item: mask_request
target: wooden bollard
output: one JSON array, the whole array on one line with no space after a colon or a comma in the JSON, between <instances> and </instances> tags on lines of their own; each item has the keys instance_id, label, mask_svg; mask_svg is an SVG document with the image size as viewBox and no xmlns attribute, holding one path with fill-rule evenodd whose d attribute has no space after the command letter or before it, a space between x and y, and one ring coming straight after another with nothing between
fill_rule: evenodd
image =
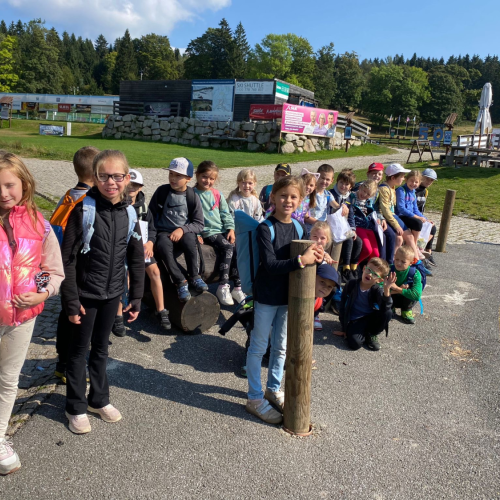
<instances>
[{"instance_id":1,"label":"wooden bollard","mask_svg":"<svg viewBox=\"0 0 500 500\"><path fill-rule=\"evenodd\" d=\"M436 246L436 252L445 252L447 239L452 217L454 204L455 200L456 192L455 190L447 190L444 203L440 226L439 228L438 239Z\"/></svg>"},{"instance_id":2,"label":"wooden bollard","mask_svg":"<svg viewBox=\"0 0 500 500\"><path fill-rule=\"evenodd\" d=\"M289 273L289 293L285 389L285 401L283 417L284 429L293 434L302 435L310 433L310 411L312 360L314 313L316 266L314 265ZM293 240L291 244L291 251L290 255L292 259L304 254L307 249L313 242L305 240L297 241Z\"/></svg>"},{"instance_id":3,"label":"wooden bollard","mask_svg":"<svg viewBox=\"0 0 500 500\"><path fill-rule=\"evenodd\" d=\"M338 271L338 263L340 260L342 245L342 243L333 243L333 244L330 257L331 257L333 261L337 261L336 262L332 267L334 267L336 271L337 269Z\"/></svg>"}]
</instances>

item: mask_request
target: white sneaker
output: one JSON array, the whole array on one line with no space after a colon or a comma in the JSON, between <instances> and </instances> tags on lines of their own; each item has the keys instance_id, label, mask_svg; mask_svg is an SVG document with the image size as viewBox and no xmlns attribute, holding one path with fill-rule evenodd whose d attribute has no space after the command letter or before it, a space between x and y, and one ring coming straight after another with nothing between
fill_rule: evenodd
<instances>
[{"instance_id":1,"label":"white sneaker","mask_svg":"<svg viewBox=\"0 0 500 500\"><path fill-rule=\"evenodd\" d=\"M324 328L322 328L322 323L318 320L320 319L315 319L314 322L314 330L319 331L320 331Z\"/></svg>"},{"instance_id":2,"label":"white sneaker","mask_svg":"<svg viewBox=\"0 0 500 500\"><path fill-rule=\"evenodd\" d=\"M216 291L216 295L221 305L229 306L234 305L234 302L231 296L230 287L229 283L224 285L220 285Z\"/></svg>"},{"instance_id":3,"label":"white sneaker","mask_svg":"<svg viewBox=\"0 0 500 500\"><path fill-rule=\"evenodd\" d=\"M12 447L12 443L6 441L3 437L0 441L0 475L6 475L16 471L21 468L21 463L17 454Z\"/></svg>"},{"instance_id":4,"label":"white sneaker","mask_svg":"<svg viewBox=\"0 0 500 500\"><path fill-rule=\"evenodd\" d=\"M234 287L231 293L232 298L239 304L245 300L246 296L243 292L241 288L242 287Z\"/></svg>"}]
</instances>

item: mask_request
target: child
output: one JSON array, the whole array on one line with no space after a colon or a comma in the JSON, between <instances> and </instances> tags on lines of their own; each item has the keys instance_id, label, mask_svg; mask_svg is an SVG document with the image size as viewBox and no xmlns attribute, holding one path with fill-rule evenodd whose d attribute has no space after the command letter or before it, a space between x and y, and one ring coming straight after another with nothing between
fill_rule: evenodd
<instances>
[{"instance_id":1,"label":"child","mask_svg":"<svg viewBox=\"0 0 500 500\"><path fill-rule=\"evenodd\" d=\"M109 403L109 388L106 371L109 337L120 299L124 291L125 259L128 265L130 280L129 294L130 302L123 312L129 312L129 322L135 321L139 313L144 289L144 252L138 221L132 226L125 194L130 178L127 159L120 151L106 150L101 152L94 158L93 167L96 186L89 190L83 202L75 207L69 218L62 247L62 254L66 278L61 287L64 308L72 325L72 334L67 372L67 386L66 415L69 421L69 428L73 433L80 434L91 432L91 428L86 412L98 413L105 422L118 422L122 417L119 411ZM90 381L90 392L86 398L86 356L91 344L88 362Z\"/></svg>"},{"instance_id":2,"label":"child","mask_svg":"<svg viewBox=\"0 0 500 500\"><path fill-rule=\"evenodd\" d=\"M315 208L316 204L316 194L317 182L321 175L317 173L311 173L304 167L301 173L301 178L305 188L305 196L298 209L292 215L292 217L302 223L304 223L304 218L308 215L310 210Z\"/></svg>"},{"instance_id":3,"label":"child","mask_svg":"<svg viewBox=\"0 0 500 500\"><path fill-rule=\"evenodd\" d=\"M273 184L270 184L263 187L259 196L259 199L262 204L263 209L264 213L267 212L270 206L270 195L272 191ZM291 167L288 163L279 163L276 167L274 173L274 182L276 182L282 178L287 176L291 176L292 172Z\"/></svg>"},{"instance_id":4,"label":"child","mask_svg":"<svg viewBox=\"0 0 500 500\"><path fill-rule=\"evenodd\" d=\"M229 194L228 201L228 205L231 212L233 215L235 210L241 210L251 217L260 222L263 218L262 210L262 206L258 198L255 189L257 182L257 177L255 171L252 169L244 169L238 173L237 180L237 187Z\"/></svg>"},{"instance_id":5,"label":"child","mask_svg":"<svg viewBox=\"0 0 500 500\"><path fill-rule=\"evenodd\" d=\"M364 342L370 350L379 351L380 347L378 335L388 327L388 323L392 318L392 309L391 286L395 283L396 279L395 273L389 273L389 265L380 258L371 258L364 268L360 279L349 281L343 289L339 313L342 330L334 332L335 335L346 337L348 345L351 349L356 350L360 348ZM379 285L383 282L383 288Z\"/></svg>"},{"instance_id":6,"label":"child","mask_svg":"<svg viewBox=\"0 0 500 500\"><path fill-rule=\"evenodd\" d=\"M91 146L79 148L73 158L73 166L78 179L76 186L68 191L59 201L51 218L51 223L60 227L60 244L62 242L65 225L76 202L80 202L86 194L89 189L94 185L94 180L92 166L94 157L99 153L98 149ZM54 375L66 383L66 366L68 360L71 324L65 311L61 310L58 320L56 336L56 349L58 357L55 370Z\"/></svg>"},{"instance_id":7,"label":"child","mask_svg":"<svg viewBox=\"0 0 500 500\"><path fill-rule=\"evenodd\" d=\"M196 184L194 189L201 202L204 219L204 228L200 229L202 243L213 247L219 257L220 265L219 270L220 280L216 295L220 303L227 306L233 305L235 300L239 303L245 299L245 295L242 290L237 268L235 242L234 222L224 196L212 187L217 179L219 170L215 163L210 161L204 161L199 164L196 173ZM229 282L231 278L235 284L231 293Z\"/></svg>"},{"instance_id":8,"label":"child","mask_svg":"<svg viewBox=\"0 0 500 500\"><path fill-rule=\"evenodd\" d=\"M331 296L336 288L340 288L340 283L337 271L332 267L325 263L317 266L315 293L315 300L314 311L315 315L314 328L316 330L322 330L322 328L316 328L316 320L323 306L324 300Z\"/></svg>"},{"instance_id":9,"label":"child","mask_svg":"<svg viewBox=\"0 0 500 500\"><path fill-rule=\"evenodd\" d=\"M59 243L50 225L37 210L34 200L35 190L35 180L20 158L11 153L5 153L0 158L0 244L1 250L0 271L0 287L1 291L0 308L0 475L7 475L21 468L19 457L5 437L17 393L19 377L30 343L37 316L42 312L46 300L57 293L64 276ZM49 274L50 280L43 288L37 287L37 274L41 271Z\"/></svg>"},{"instance_id":10,"label":"child","mask_svg":"<svg viewBox=\"0 0 500 500\"><path fill-rule=\"evenodd\" d=\"M288 176L274 183L270 200L275 207L275 213L266 221L272 224L275 236L273 241L270 228L263 222L257 227L257 239L260 256L260 262L254 285L254 327L251 333L247 361L247 372L249 387L246 410L266 422L277 424L282 421L282 414L272 407L269 402L282 410L284 403L284 394L280 390L283 373L286 350L288 303L288 289L289 273L314 263L323 261L323 249L315 244L311 245L303 255L290 260L290 245L292 240L300 239L296 226L299 222L293 222L291 216L305 195L302 180ZM271 348L266 393L262 392L261 377L262 358L267 349L269 337L271 341Z\"/></svg>"},{"instance_id":11,"label":"child","mask_svg":"<svg viewBox=\"0 0 500 500\"><path fill-rule=\"evenodd\" d=\"M356 182L356 177L352 169L345 168L339 173L337 177L337 181L331 192L338 206L340 206L348 200L351 191L354 187Z\"/></svg>"},{"instance_id":12,"label":"child","mask_svg":"<svg viewBox=\"0 0 500 500\"><path fill-rule=\"evenodd\" d=\"M155 251L164 263L177 290L178 299L182 302L187 302L191 297L188 284L176 261L176 255L179 250L184 254L186 263L188 278L195 291L200 293L209 289L199 274L198 261L197 234L202 232L204 225L203 209L199 198L188 184L192 178L194 171L193 163L185 157L173 159L168 167L169 175L169 184L162 185L155 192L149 204L149 209L152 213L157 232L155 244Z\"/></svg>"},{"instance_id":13,"label":"child","mask_svg":"<svg viewBox=\"0 0 500 500\"><path fill-rule=\"evenodd\" d=\"M433 169L427 168L422 172L422 176L419 187L415 188L415 193L417 200L417 206L419 211L424 215L425 206L428 194L428 188L435 182L437 182L437 174ZM426 259L431 265L436 266L436 263L432 253L432 242L436 233L436 225L432 223L431 235L424 252Z\"/></svg>"},{"instance_id":14,"label":"child","mask_svg":"<svg viewBox=\"0 0 500 500\"><path fill-rule=\"evenodd\" d=\"M403 322L410 324L414 324L415 320L412 309L416 302L421 299L422 291L422 281L420 271L416 270L411 284L408 283L408 275L410 267L414 260L414 253L413 249L405 245L398 248L395 254L394 263L392 270L396 273L396 281L391 287L391 291L393 302L393 308L401 308L401 315Z\"/></svg>"},{"instance_id":15,"label":"child","mask_svg":"<svg viewBox=\"0 0 500 500\"><path fill-rule=\"evenodd\" d=\"M147 206L144 193L142 191L144 185L142 174L138 171L134 169L130 169L130 177L131 181L127 188L127 192L130 204L134 207L138 220L147 223L147 242L144 246L146 273L150 280L151 290L156 306L156 315L161 327L166 330L171 330L171 325L167 310L164 305L163 287L159 268L153 255L153 248L156 237L156 230L154 224L153 217ZM123 337L126 333L123 315L123 309L122 302L120 302L113 326L112 331L116 336Z\"/></svg>"}]
</instances>

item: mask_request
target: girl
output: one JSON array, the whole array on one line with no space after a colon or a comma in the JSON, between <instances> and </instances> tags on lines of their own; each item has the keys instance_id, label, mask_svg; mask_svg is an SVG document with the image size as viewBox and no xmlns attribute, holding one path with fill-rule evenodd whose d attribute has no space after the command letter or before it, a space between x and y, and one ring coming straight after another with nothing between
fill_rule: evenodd
<instances>
[{"instance_id":1,"label":"girl","mask_svg":"<svg viewBox=\"0 0 500 500\"><path fill-rule=\"evenodd\" d=\"M290 176L277 181L273 186L270 198L275 208L274 213L257 227L257 240L259 248L260 262L254 285L254 326L250 338L250 344L247 356L247 375L249 384L248 399L245 410L266 422L278 424L282 421L281 413L269 405L270 402L282 411L284 404L284 394L280 389L283 373L286 350L288 304L288 281L290 272L323 261L324 253L321 246L314 244L300 257L289 259L291 241L298 239L305 234L305 228L297 221L292 221L292 215L304 197L304 185L300 179ZM266 394L262 390L261 379L261 370L262 358L267 348L270 337L271 344ZM274 234L272 239L269 223L273 226Z\"/></svg>"},{"instance_id":2,"label":"girl","mask_svg":"<svg viewBox=\"0 0 500 500\"><path fill-rule=\"evenodd\" d=\"M230 306L234 304L233 299L240 303L246 298L242 290L237 268L236 259L234 223L227 202L221 193L213 188L218 176L219 169L213 161L204 161L199 164L195 174L197 180L194 190L200 198L203 210L205 226L199 239L200 243L212 246L220 259L220 266L219 270L220 280L216 295L222 305ZM229 282L231 278L235 284L231 293Z\"/></svg>"},{"instance_id":3,"label":"girl","mask_svg":"<svg viewBox=\"0 0 500 500\"><path fill-rule=\"evenodd\" d=\"M129 218L125 193L130 177L127 159L121 151L106 150L99 153L93 160L94 187L88 191L85 201L75 207L69 218L62 247L62 254L66 278L62 285L63 306L73 327L69 361L67 368L67 388L66 415L69 421L69 429L76 434L89 433L91 428L86 412L98 413L105 422L117 422L122 418L120 412L109 403L109 388L106 371L109 337L121 296L124 291L125 259L127 259L129 274L129 304L123 311L129 313L129 323L135 320L139 313L144 287L145 263L139 224L136 220L133 235L129 238ZM84 210L90 214L92 205L95 209L93 224L90 216L86 230L90 238L88 242L83 241L86 235L83 228ZM90 389L87 401L86 395L86 355L91 342L91 347L88 363L90 379Z\"/></svg>"},{"instance_id":4,"label":"girl","mask_svg":"<svg viewBox=\"0 0 500 500\"><path fill-rule=\"evenodd\" d=\"M304 224L304 218L309 215L309 210L315 208L316 204L316 185L319 178L320 174L316 173L312 173L307 170L304 167L301 173L301 178L305 188L305 196L298 208L291 217Z\"/></svg>"},{"instance_id":5,"label":"girl","mask_svg":"<svg viewBox=\"0 0 500 500\"><path fill-rule=\"evenodd\" d=\"M6 475L19 469L21 465L18 455L12 448L12 443L6 441L5 436L17 393L19 377L29 347L36 318L42 311L46 300L57 293L64 276L58 240L49 224L37 210L34 200L35 188L35 180L20 158L9 152L0 156L0 475ZM37 286L37 274L41 271L48 274L44 280L50 279L47 285Z\"/></svg>"},{"instance_id":6,"label":"girl","mask_svg":"<svg viewBox=\"0 0 500 500\"><path fill-rule=\"evenodd\" d=\"M237 180L237 187L229 194L228 201L228 205L231 212L233 215L235 210L241 210L251 217L260 222L263 218L262 210L262 206L257 196L257 193L255 189L257 184L257 177L255 171L252 169L244 169L238 173Z\"/></svg>"}]
</instances>

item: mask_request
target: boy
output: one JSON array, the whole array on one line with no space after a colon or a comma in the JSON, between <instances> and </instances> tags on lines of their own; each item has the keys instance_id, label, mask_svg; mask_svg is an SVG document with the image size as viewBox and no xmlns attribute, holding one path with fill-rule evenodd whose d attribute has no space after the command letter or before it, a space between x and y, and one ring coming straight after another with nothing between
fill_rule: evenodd
<instances>
[{"instance_id":1,"label":"boy","mask_svg":"<svg viewBox=\"0 0 500 500\"><path fill-rule=\"evenodd\" d=\"M316 316L323 307L324 299L331 296L336 289L340 287L340 280L337 271L329 264L324 263L317 266L315 293L315 297L316 297L314 306L315 320L315 331L316 329Z\"/></svg>"},{"instance_id":2,"label":"boy","mask_svg":"<svg viewBox=\"0 0 500 500\"><path fill-rule=\"evenodd\" d=\"M401 308L401 315L403 322L410 324L414 324L415 320L412 309L416 302L421 299L422 291L422 284L420 272L417 270L414 271L413 279L409 280L409 276L410 268L414 260L414 251L408 246L405 245L398 248L395 254L393 269L396 275L396 281L391 287L391 293L393 301L393 309L397 308Z\"/></svg>"},{"instance_id":3,"label":"boy","mask_svg":"<svg viewBox=\"0 0 500 500\"><path fill-rule=\"evenodd\" d=\"M427 168L422 172L422 176L420 186L414 190L417 198L417 206L420 212L423 214L428 194L428 188L435 182L437 182L437 174L433 169ZM426 257L426 259L431 265L435 266L437 265L432 254L432 242L435 236L437 228L434 223L431 230L431 236L423 253Z\"/></svg>"},{"instance_id":4,"label":"boy","mask_svg":"<svg viewBox=\"0 0 500 500\"><path fill-rule=\"evenodd\" d=\"M92 167L94 157L100 152L97 148L90 146L80 148L74 155L73 160L74 170L78 179L76 186L68 191L59 201L51 219L51 223L57 223L54 217L59 210L60 219L66 222L75 202L81 201L86 193L94 184L93 168ZM68 359L71 324L66 313L61 310L58 320L56 336L56 349L58 357L54 374L61 379L63 383L66 383L66 366ZM60 243L62 242L64 228L61 226ZM68 206L65 211L63 205Z\"/></svg>"},{"instance_id":5,"label":"boy","mask_svg":"<svg viewBox=\"0 0 500 500\"><path fill-rule=\"evenodd\" d=\"M198 267L197 234L202 233L204 226L204 217L200 199L188 184L192 178L194 171L192 162L186 158L174 158L168 167L169 175L169 183L159 187L154 194L149 205L157 232L151 241L155 247L155 251L164 262L174 284L177 288L178 299L182 302L187 302L191 297L187 282L176 261L176 255L180 251L184 253L189 280L196 292L202 292L208 290L208 286L200 277Z\"/></svg>"},{"instance_id":6,"label":"boy","mask_svg":"<svg viewBox=\"0 0 500 500\"><path fill-rule=\"evenodd\" d=\"M259 199L263 207L264 214L270 207L270 195L272 191L273 184L271 184L263 187L259 195ZM274 173L274 182L276 182L282 178L291 175L292 173L290 165L286 163L279 163L276 167Z\"/></svg>"},{"instance_id":7,"label":"boy","mask_svg":"<svg viewBox=\"0 0 500 500\"><path fill-rule=\"evenodd\" d=\"M386 330L392 317L392 308L391 286L396 282L396 276L394 272L389 273L389 265L383 260L379 258L371 258L363 270L360 280L352 280L344 287L340 305L339 315L342 331L337 331L333 334L346 337L348 345L351 349L356 350L360 348L364 341L370 350L379 351L380 347L378 336L382 331ZM383 288L379 285L383 282Z\"/></svg>"},{"instance_id":8,"label":"boy","mask_svg":"<svg viewBox=\"0 0 500 500\"><path fill-rule=\"evenodd\" d=\"M139 222L147 222L147 243L144 244L146 274L150 277L150 281L152 294L157 308L156 315L162 328L166 330L171 330L171 324L168 316L169 312L164 306L164 300L162 282L159 268L153 255L153 241L156 235L156 229L154 225L153 217L147 206L144 193L142 191L144 184L142 174L138 171L134 169L130 169L130 182L127 188L127 193L130 199L130 203L135 209ZM123 317L123 304L120 302L112 331L116 336L123 337L126 332Z\"/></svg>"}]
</instances>

